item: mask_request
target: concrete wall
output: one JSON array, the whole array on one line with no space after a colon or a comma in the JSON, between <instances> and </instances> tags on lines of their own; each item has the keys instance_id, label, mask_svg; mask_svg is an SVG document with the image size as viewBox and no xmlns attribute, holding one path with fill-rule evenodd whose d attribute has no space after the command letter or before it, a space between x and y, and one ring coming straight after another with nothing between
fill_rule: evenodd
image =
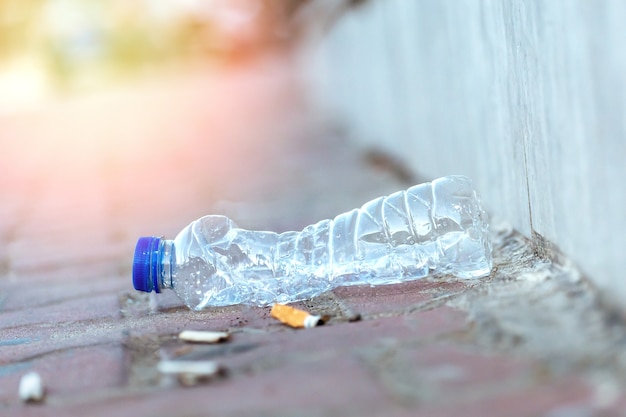
<instances>
[{"instance_id":1,"label":"concrete wall","mask_svg":"<svg viewBox=\"0 0 626 417\"><path fill-rule=\"evenodd\" d=\"M475 180L491 213L508 221L528 237L538 232L570 256L613 302L626 310L626 278L624 273L626 218L626 2L619 0L522 1L518 0L372 0L342 16L312 48L306 67L315 82L315 92L331 110L338 112L351 129L351 136L364 145L385 149L403 159L418 174L427 178L462 172Z\"/></svg>"}]
</instances>

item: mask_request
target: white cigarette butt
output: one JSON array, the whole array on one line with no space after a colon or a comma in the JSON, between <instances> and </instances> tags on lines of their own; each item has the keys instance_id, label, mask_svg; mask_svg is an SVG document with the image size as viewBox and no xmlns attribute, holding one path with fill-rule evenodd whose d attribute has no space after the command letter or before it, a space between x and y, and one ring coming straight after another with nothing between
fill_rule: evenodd
<instances>
[{"instance_id":1,"label":"white cigarette butt","mask_svg":"<svg viewBox=\"0 0 626 417\"><path fill-rule=\"evenodd\" d=\"M161 361L158 365L158 369L162 374L174 375L178 377L179 382L183 385L190 386L207 381L222 374L222 369L215 361L183 361L171 360L169 361Z\"/></svg>"},{"instance_id":2,"label":"white cigarette butt","mask_svg":"<svg viewBox=\"0 0 626 417\"><path fill-rule=\"evenodd\" d=\"M158 365L159 372L166 374L190 374L204 376L209 376L217 374L220 370L218 364L214 361L193 361L171 360L164 361L161 361Z\"/></svg>"},{"instance_id":3,"label":"white cigarette butt","mask_svg":"<svg viewBox=\"0 0 626 417\"><path fill-rule=\"evenodd\" d=\"M25 402L38 402L43 400L44 396L44 388L42 380L39 374L33 371L26 374L22 376L20 381L19 388L19 395L21 400Z\"/></svg>"},{"instance_id":4,"label":"white cigarette butt","mask_svg":"<svg viewBox=\"0 0 626 417\"><path fill-rule=\"evenodd\" d=\"M177 337L181 340L199 343L217 343L221 341L226 340L230 337L229 333L224 332L206 331L202 331L186 330L181 332Z\"/></svg>"}]
</instances>

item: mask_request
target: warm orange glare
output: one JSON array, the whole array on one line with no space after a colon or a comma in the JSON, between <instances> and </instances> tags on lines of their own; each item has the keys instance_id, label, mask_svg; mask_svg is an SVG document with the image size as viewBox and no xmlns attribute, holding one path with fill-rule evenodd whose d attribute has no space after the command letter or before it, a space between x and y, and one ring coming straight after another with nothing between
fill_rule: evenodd
<instances>
[{"instance_id":1,"label":"warm orange glare","mask_svg":"<svg viewBox=\"0 0 626 417\"><path fill-rule=\"evenodd\" d=\"M121 86L88 95L50 101L45 105L27 112L0 115L0 137L3 171L12 175L37 178L37 182L61 181L67 189L89 187L91 182L97 183L114 178L121 183L127 181L150 189L160 177L176 175L178 170L196 169L199 181L231 182L244 181L259 174L254 170L264 167L272 156L271 130L280 117L272 108L277 92L291 87L285 83L285 73L277 63L269 64L267 73L253 73L237 68L203 68L134 85ZM255 141L253 132L262 132ZM7 185L20 188L19 183Z\"/></svg>"},{"instance_id":2,"label":"warm orange glare","mask_svg":"<svg viewBox=\"0 0 626 417\"><path fill-rule=\"evenodd\" d=\"M113 276L126 289L128 261L137 236L152 233L174 234L190 221L211 211L242 207L251 201L268 200L280 187L281 153L291 146L288 132L303 112L292 106L301 104L287 54L278 45L286 39L273 35L281 25L280 1L182 1L174 2L107 0L57 0L29 1L0 0L0 213L0 275L9 283L57 279L59 283L74 280L82 285L104 285Z\"/></svg>"}]
</instances>

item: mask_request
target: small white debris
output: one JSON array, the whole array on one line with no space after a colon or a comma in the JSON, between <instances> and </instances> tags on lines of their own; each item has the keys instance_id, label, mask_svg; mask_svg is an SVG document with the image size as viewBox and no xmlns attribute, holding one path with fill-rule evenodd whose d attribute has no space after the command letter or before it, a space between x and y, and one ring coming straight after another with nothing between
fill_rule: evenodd
<instances>
[{"instance_id":1,"label":"small white debris","mask_svg":"<svg viewBox=\"0 0 626 417\"><path fill-rule=\"evenodd\" d=\"M166 360L159 363L157 367L160 373L171 375L176 375L181 384L189 386L200 383L222 374L222 368L214 361L193 361L171 360Z\"/></svg>"},{"instance_id":2,"label":"small white debris","mask_svg":"<svg viewBox=\"0 0 626 417\"><path fill-rule=\"evenodd\" d=\"M44 398L44 388L42 380L39 374L33 371L23 375L20 381L19 388L19 395L21 400L25 402L41 402Z\"/></svg>"},{"instance_id":3,"label":"small white debris","mask_svg":"<svg viewBox=\"0 0 626 417\"><path fill-rule=\"evenodd\" d=\"M228 339L230 335L226 332L204 331L185 330L178 335L178 339L190 342L201 343L217 343Z\"/></svg>"},{"instance_id":4,"label":"small white debris","mask_svg":"<svg viewBox=\"0 0 626 417\"><path fill-rule=\"evenodd\" d=\"M167 360L159 362L158 369L161 373L168 374L172 374L187 373L201 375L215 375L219 370L219 365L214 361L194 361L172 360Z\"/></svg>"}]
</instances>

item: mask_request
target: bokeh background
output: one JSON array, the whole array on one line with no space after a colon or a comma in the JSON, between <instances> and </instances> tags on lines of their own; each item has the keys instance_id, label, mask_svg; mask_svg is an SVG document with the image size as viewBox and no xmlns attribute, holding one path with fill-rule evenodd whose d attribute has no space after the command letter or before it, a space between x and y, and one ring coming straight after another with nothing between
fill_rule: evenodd
<instances>
[{"instance_id":1,"label":"bokeh background","mask_svg":"<svg viewBox=\"0 0 626 417\"><path fill-rule=\"evenodd\" d=\"M260 52L292 43L295 31L290 26L300 1L235 0L115 1L45 0L3 0L0 4L0 24L1 94L3 111L9 111L60 91L82 91L97 88L134 76L142 76L193 61L226 61L241 60Z\"/></svg>"},{"instance_id":2,"label":"bokeh background","mask_svg":"<svg viewBox=\"0 0 626 417\"><path fill-rule=\"evenodd\" d=\"M397 187L390 173L364 175L364 159L344 140L344 136L311 101L303 77L301 51L316 9L301 9L310 2L271 0L212 0L198 1L0 0L0 260L0 273L10 285L4 292L7 302L17 305L26 297L22 287L27 282L53 282L56 276L81 293L98 290L102 284L89 278L106 276L110 288L130 288L130 266L135 240L142 235L174 236L191 221L210 212L228 215L242 227L277 230L296 229L347 210Z\"/></svg>"}]
</instances>

